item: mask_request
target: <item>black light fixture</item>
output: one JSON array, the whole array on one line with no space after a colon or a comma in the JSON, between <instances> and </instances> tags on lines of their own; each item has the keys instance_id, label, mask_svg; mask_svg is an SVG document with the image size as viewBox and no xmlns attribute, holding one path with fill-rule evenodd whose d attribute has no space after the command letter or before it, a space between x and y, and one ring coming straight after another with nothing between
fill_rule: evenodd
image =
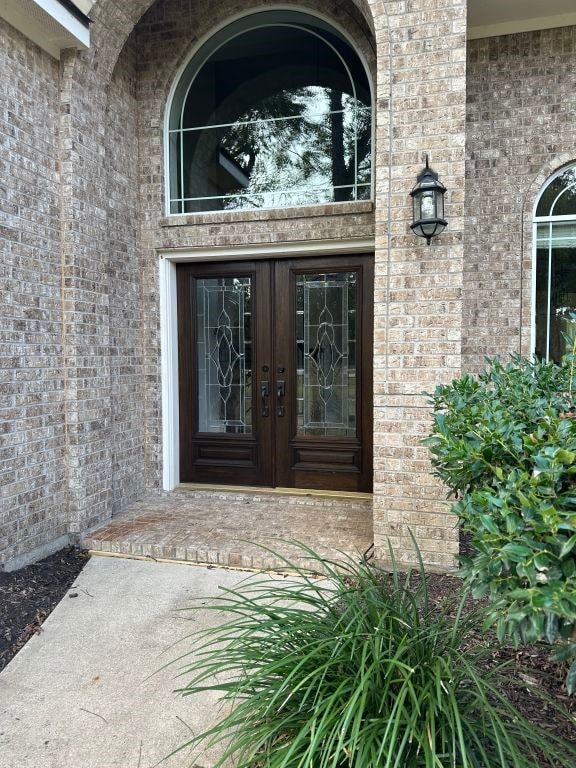
<instances>
[{"instance_id":1,"label":"black light fixture","mask_svg":"<svg viewBox=\"0 0 576 768\"><path fill-rule=\"evenodd\" d=\"M418 236L426 238L428 246L433 237L441 233L447 227L447 222L444 218L444 195L447 191L443 184L439 181L438 176L429 166L426 154L426 166L417 177L417 182L410 194L413 199L413 222L410 229Z\"/></svg>"}]
</instances>

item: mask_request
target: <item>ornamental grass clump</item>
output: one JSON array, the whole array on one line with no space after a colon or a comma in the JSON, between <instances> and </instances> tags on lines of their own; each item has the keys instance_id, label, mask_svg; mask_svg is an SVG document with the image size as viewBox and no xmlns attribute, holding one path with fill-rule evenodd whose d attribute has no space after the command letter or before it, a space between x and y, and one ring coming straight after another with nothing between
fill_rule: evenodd
<instances>
[{"instance_id":1,"label":"ornamental grass clump","mask_svg":"<svg viewBox=\"0 0 576 768\"><path fill-rule=\"evenodd\" d=\"M190 679L180 691L185 695L217 690L231 708L217 725L188 742L199 748L220 744L223 754L215 768L230 760L240 768L535 768L545 765L574 766L576 750L525 719L503 694L503 681L510 688L512 678L504 666L491 663L489 648L471 633L478 618L455 608L430 604L423 571L402 581L396 569L391 575L362 561L326 562L306 548L304 554L315 561L322 578L313 577L287 562L298 578L257 577L246 580L234 589L225 589L208 607L225 618L225 622L199 633L196 647L181 674Z\"/></svg>"}]
</instances>

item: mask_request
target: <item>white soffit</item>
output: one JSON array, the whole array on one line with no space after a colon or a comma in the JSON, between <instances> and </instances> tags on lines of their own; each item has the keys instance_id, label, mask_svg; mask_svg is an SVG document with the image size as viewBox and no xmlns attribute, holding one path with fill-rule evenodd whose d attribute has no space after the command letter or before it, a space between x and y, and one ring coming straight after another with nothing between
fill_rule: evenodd
<instances>
[{"instance_id":1,"label":"white soffit","mask_svg":"<svg viewBox=\"0 0 576 768\"><path fill-rule=\"evenodd\" d=\"M59 60L62 48L76 48L85 49L89 47L90 41L89 21L84 14L81 0L65 2L58 0L0 0L0 16L39 46ZM71 5L75 5L80 13L75 13Z\"/></svg>"},{"instance_id":2,"label":"white soffit","mask_svg":"<svg viewBox=\"0 0 576 768\"><path fill-rule=\"evenodd\" d=\"M537 30L576 25L576 0L468 0L468 39L475 39Z\"/></svg>"},{"instance_id":3,"label":"white soffit","mask_svg":"<svg viewBox=\"0 0 576 768\"><path fill-rule=\"evenodd\" d=\"M78 7L80 11L87 15L91 9L94 4L95 0L72 0L73 3Z\"/></svg>"}]
</instances>

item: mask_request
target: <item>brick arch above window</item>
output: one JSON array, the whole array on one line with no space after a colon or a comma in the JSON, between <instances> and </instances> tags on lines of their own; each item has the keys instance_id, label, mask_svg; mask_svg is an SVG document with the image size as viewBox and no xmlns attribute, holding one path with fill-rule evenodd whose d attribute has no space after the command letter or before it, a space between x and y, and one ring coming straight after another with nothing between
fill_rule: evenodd
<instances>
[{"instance_id":1,"label":"brick arch above window","mask_svg":"<svg viewBox=\"0 0 576 768\"><path fill-rule=\"evenodd\" d=\"M92 21L92 47L87 54L98 67L107 80L111 77L116 61L130 34L140 19L159 0L95 0L89 14ZM359 12L371 35L379 36L383 33L388 35L387 6L391 0L345 0L334 5L344 24L347 17ZM290 3L296 9L306 9L308 2ZM259 4L260 7L273 8L273 3ZM248 2L247 8L255 4ZM281 7L287 7L284 2Z\"/></svg>"},{"instance_id":2,"label":"brick arch above window","mask_svg":"<svg viewBox=\"0 0 576 768\"><path fill-rule=\"evenodd\" d=\"M576 163L576 157L568 153L562 153L548 159L546 163L541 167L533 178L525 192L523 202L523 219L529 228L532 224L532 218L538 201L544 187L547 186L547 182L564 168Z\"/></svg>"}]
</instances>

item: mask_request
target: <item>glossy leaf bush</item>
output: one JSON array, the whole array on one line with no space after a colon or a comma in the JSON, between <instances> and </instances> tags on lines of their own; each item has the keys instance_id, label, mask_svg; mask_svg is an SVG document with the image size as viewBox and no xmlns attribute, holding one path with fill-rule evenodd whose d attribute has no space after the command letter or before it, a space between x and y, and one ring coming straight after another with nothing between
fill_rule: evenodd
<instances>
[{"instance_id":1,"label":"glossy leaf bush","mask_svg":"<svg viewBox=\"0 0 576 768\"><path fill-rule=\"evenodd\" d=\"M463 529L470 534L474 555L462 559L461 573L476 596L490 595L489 617L496 625L499 637L510 636L515 642L564 641L558 652L564 659L576 655L576 424L574 400L574 356L567 356L561 364L516 359L507 365L491 360L486 371L477 378L467 375L446 386L439 386L431 397L434 410L433 430L428 442L436 473L458 499L453 506ZM572 664L567 678L568 692L576 692L576 662Z\"/></svg>"},{"instance_id":2,"label":"glossy leaf bush","mask_svg":"<svg viewBox=\"0 0 576 768\"><path fill-rule=\"evenodd\" d=\"M574 440L576 424L568 418L574 407L572 384L574 376L572 358L568 358L560 365L550 362L530 361L523 358L516 358L506 366L497 360L489 360L487 369L477 377L467 374L447 385L440 385L429 398L434 410L434 422L431 436L425 441L431 452L435 472L455 495L487 486L499 486L510 471L521 468L530 473L536 468L535 459L542 451L564 447L565 439Z\"/></svg>"},{"instance_id":3,"label":"glossy leaf bush","mask_svg":"<svg viewBox=\"0 0 576 768\"><path fill-rule=\"evenodd\" d=\"M202 695L207 691L219 691L230 705L228 712L213 728L191 739L196 747L220 744L223 754L214 768L230 763L240 768L520 768L541 768L547 759L554 766L572 766L576 760L576 749L527 721L501 691L514 679L506 665L494 665L481 633L470 632L479 625L476 615L462 613L457 606L443 607L429 603L423 570L415 581L403 580L362 562L328 563L306 548L306 557L314 559L323 578L312 577L293 563L286 563L299 577L291 580L257 576L209 601L209 609L217 612L224 622L199 634L193 654L181 673L189 679L181 693Z\"/></svg>"}]
</instances>

